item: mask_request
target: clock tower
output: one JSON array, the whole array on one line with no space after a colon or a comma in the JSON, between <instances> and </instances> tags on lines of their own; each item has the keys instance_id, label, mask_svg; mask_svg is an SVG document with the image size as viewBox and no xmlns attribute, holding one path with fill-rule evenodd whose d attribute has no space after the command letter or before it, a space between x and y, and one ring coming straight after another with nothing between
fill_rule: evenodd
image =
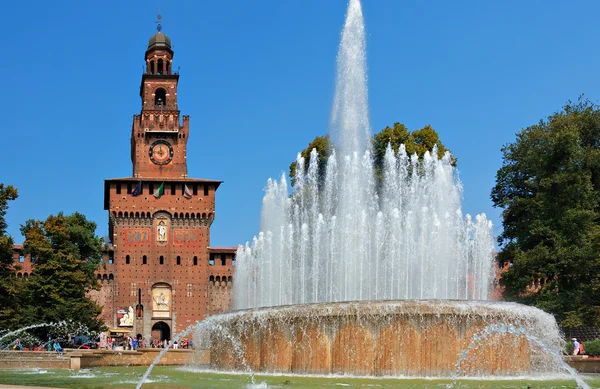
<instances>
[{"instance_id":1,"label":"clock tower","mask_svg":"<svg viewBox=\"0 0 600 389\"><path fill-rule=\"evenodd\" d=\"M103 318L113 332L123 332L140 338L169 339L173 333L181 331L191 324L210 315L228 310L230 306L236 247L210 247L210 229L215 217L216 192L222 181L188 177L186 150L189 132L189 116L180 117L177 98L179 74L173 71L173 52L170 38L163 33L159 24L157 33L150 38L145 55L145 66L140 86L141 112L133 116L131 140L132 177L105 179L104 190L104 208L109 211L109 235L112 245L112 255L106 258L98 277L103 286L95 298L103 307Z\"/></svg>"},{"instance_id":2,"label":"clock tower","mask_svg":"<svg viewBox=\"0 0 600 389\"><path fill-rule=\"evenodd\" d=\"M145 71L142 77L140 88L140 95L142 102L142 108L139 115L134 115L131 143L131 157L133 165L133 176L139 178L150 177L187 178L186 148L189 128L189 117L184 115L181 123L177 100L177 93L179 74L173 71L173 54L170 38L161 32L159 23L158 32L150 38L145 55Z\"/></svg>"}]
</instances>

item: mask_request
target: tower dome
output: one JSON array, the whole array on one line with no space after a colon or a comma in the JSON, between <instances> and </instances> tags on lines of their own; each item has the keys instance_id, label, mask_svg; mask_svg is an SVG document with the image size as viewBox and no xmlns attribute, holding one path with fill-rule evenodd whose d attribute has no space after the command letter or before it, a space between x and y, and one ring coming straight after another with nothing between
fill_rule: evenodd
<instances>
[{"instance_id":1,"label":"tower dome","mask_svg":"<svg viewBox=\"0 0 600 389\"><path fill-rule=\"evenodd\" d=\"M164 48L171 49L171 42L170 38L160 31L157 32L157 33L152 36L149 40L148 46L148 50L155 49Z\"/></svg>"}]
</instances>

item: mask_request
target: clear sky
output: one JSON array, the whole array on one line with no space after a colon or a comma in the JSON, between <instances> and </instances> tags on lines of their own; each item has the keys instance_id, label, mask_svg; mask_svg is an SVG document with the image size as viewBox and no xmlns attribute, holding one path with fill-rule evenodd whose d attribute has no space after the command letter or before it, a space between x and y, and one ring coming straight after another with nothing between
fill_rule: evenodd
<instances>
[{"instance_id":1,"label":"clear sky","mask_svg":"<svg viewBox=\"0 0 600 389\"><path fill-rule=\"evenodd\" d=\"M372 132L400 120L412 130L431 124L458 159L464 189L464 211L473 214L484 212L494 221L496 234L501 232L500 211L493 208L489 196L501 158L501 145L514 140L516 131L539 121L582 93L597 103L600 92L599 66L600 2L596 0L563 1L559 0L448 1L444 0L362 0L367 36L370 112ZM160 0L164 31L171 39L175 50L174 69L181 67L178 100L182 113L192 116L187 158L190 177L224 180L217 193L217 214L212 229L212 246L235 245L252 239L259 229L261 200L268 177L278 177L315 136L327 133L335 84L335 59L347 3L343 0L232 0L204 1ZM9 231L20 244L19 225L31 218L42 219L53 213L79 211L98 223L98 235L107 235L107 213L103 209L103 179L131 175L130 137L133 114L140 111L139 87L148 39L154 33L158 1L31 1L9 1L2 5L3 58L0 62L3 92L0 96L2 148L3 154L0 181L18 187L20 198L11 203L8 215Z\"/></svg>"}]
</instances>

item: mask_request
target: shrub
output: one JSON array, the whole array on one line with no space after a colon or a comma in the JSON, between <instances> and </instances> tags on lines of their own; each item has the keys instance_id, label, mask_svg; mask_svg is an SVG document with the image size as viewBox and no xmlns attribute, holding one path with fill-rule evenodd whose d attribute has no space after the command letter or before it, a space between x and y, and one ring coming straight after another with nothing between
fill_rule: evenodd
<instances>
[{"instance_id":1,"label":"shrub","mask_svg":"<svg viewBox=\"0 0 600 389\"><path fill-rule=\"evenodd\" d=\"M585 353L590 356L600 356L600 339L596 339L596 340L585 342L583 342L584 346Z\"/></svg>"}]
</instances>

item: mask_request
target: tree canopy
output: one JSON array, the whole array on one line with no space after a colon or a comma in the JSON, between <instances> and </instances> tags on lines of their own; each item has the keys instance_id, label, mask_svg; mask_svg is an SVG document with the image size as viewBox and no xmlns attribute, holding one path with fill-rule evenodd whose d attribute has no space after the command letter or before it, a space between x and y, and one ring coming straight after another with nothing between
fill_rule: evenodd
<instances>
[{"instance_id":1,"label":"tree canopy","mask_svg":"<svg viewBox=\"0 0 600 389\"><path fill-rule=\"evenodd\" d=\"M7 235L6 230L8 226L5 218L8 208L9 201L15 200L18 196L18 190L12 186L0 183L0 294L3 298L0 298L0 328L10 328L17 324L19 320L18 306L19 307L17 296L19 284L16 281L12 265L13 259L13 246L14 242L11 236Z\"/></svg>"},{"instance_id":2,"label":"tree canopy","mask_svg":"<svg viewBox=\"0 0 600 389\"><path fill-rule=\"evenodd\" d=\"M395 152L397 152L401 144L405 145L407 153L411 155L416 153L419 158L422 158L426 151L431 151L436 144L438 148L438 157L442 157L447 150L441 141L437 132L429 125L426 126L421 129L410 132L404 124L397 122L391 127L387 126L382 130L372 136L373 157L377 176L380 177L383 167L384 156L389 143ZM324 136L318 136L300 153L305 160L306 170L308 170L310 154L313 149L316 149L319 156L319 169L321 181L323 178L328 157L330 156L333 145L328 134ZM296 160L290 166L290 171L289 175L294 185L296 178ZM453 164L456 165L456 159L453 158Z\"/></svg>"},{"instance_id":3,"label":"tree canopy","mask_svg":"<svg viewBox=\"0 0 600 389\"><path fill-rule=\"evenodd\" d=\"M35 266L25 287L23 311L24 319L27 324L73 320L85 325L91 331L99 331L103 324L100 318L101 308L87 296L88 291L100 288L94 273L101 261L101 253L102 239L95 235L96 224L86 219L84 215L77 213L66 215L60 214L50 215L45 221L29 220L21 228L21 232L25 236L24 253L29 254L35 259Z\"/></svg>"},{"instance_id":4,"label":"tree canopy","mask_svg":"<svg viewBox=\"0 0 600 389\"><path fill-rule=\"evenodd\" d=\"M583 325L600 325L600 107L581 97L576 103L568 102L561 110L518 133L516 141L502 147L503 163L496 176L496 184L491 193L494 206L502 208L503 232L498 238L501 248L497 261L512 264L501 280L506 298L535 306L555 314L563 327L575 327Z\"/></svg>"}]
</instances>

